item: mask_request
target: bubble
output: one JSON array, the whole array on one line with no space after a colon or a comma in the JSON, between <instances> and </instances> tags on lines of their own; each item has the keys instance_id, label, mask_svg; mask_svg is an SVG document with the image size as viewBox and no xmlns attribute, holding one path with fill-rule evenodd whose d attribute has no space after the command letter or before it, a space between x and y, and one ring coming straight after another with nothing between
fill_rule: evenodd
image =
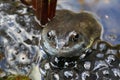
<instances>
[{"instance_id":1,"label":"bubble","mask_svg":"<svg viewBox=\"0 0 120 80\"><path fill-rule=\"evenodd\" d=\"M91 62L87 61L85 61L84 66L85 69L88 70L89 70L91 66Z\"/></svg>"},{"instance_id":2,"label":"bubble","mask_svg":"<svg viewBox=\"0 0 120 80\"><path fill-rule=\"evenodd\" d=\"M50 67L49 63L46 63L44 66L46 70L49 69L50 69Z\"/></svg>"},{"instance_id":3,"label":"bubble","mask_svg":"<svg viewBox=\"0 0 120 80\"><path fill-rule=\"evenodd\" d=\"M111 54L116 55L117 53L117 49L108 49L106 53L107 54Z\"/></svg>"},{"instance_id":4,"label":"bubble","mask_svg":"<svg viewBox=\"0 0 120 80\"><path fill-rule=\"evenodd\" d=\"M109 67L107 63L105 61L99 60L101 61L95 61L94 70L93 68L94 71L103 69L104 68L108 68Z\"/></svg>"},{"instance_id":5,"label":"bubble","mask_svg":"<svg viewBox=\"0 0 120 80\"><path fill-rule=\"evenodd\" d=\"M106 70L101 71L103 72L103 75L108 75L110 73L108 72L110 71Z\"/></svg>"},{"instance_id":6,"label":"bubble","mask_svg":"<svg viewBox=\"0 0 120 80\"><path fill-rule=\"evenodd\" d=\"M108 55L106 59L105 60L107 63L108 64L111 66L111 62L112 64L115 60L115 56L113 55Z\"/></svg>"},{"instance_id":7,"label":"bubble","mask_svg":"<svg viewBox=\"0 0 120 80\"><path fill-rule=\"evenodd\" d=\"M120 69L113 68L112 70L115 76L120 78Z\"/></svg>"},{"instance_id":8,"label":"bubble","mask_svg":"<svg viewBox=\"0 0 120 80\"><path fill-rule=\"evenodd\" d=\"M97 52L96 57L101 59L104 58L104 53L98 53Z\"/></svg>"},{"instance_id":9,"label":"bubble","mask_svg":"<svg viewBox=\"0 0 120 80\"><path fill-rule=\"evenodd\" d=\"M63 76L63 79L60 80L78 80L79 78L78 72L74 69L65 69L61 71L60 72L60 76Z\"/></svg>"},{"instance_id":10,"label":"bubble","mask_svg":"<svg viewBox=\"0 0 120 80\"><path fill-rule=\"evenodd\" d=\"M71 71L66 71L65 70L64 75L66 78L73 77L73 72Z\"/></svg>"},{"instance_id":11,"label":"bubble","mask_svg":"<svg viewBox=\"0 0 120 80\"><path fill-rule=\"evenodd\" d=\"M99 50L101 52L106 52L109 46L108 45L106 42L99 42L97 46L97 50Z\"/></svg>"},{"instance_id":12,"label":"bubble","mask_svg":"<svg viewBox=\"0 0 120 80\"><path fill-rule=\"evenodd\" d=\"M24 16L18 16L20 15L16 16L16 22L23 26L27 25L26 24L25 21Z\"/></svg>"},{"instance_id":13,"label":"bubble","mask_svg":"<svg viewBox=\"0 0 120 80\"><path fill-rule=\"evenodd\" d=\"M82 80L86 80L87 77L90 77L90 73L87 71L86 71L82 73L81 76Z\"/></svg>"},{"instance_id":14,"label":"bubble","mask_svg":"<svg viewBox=\"0 0 120 80\"><path fill-rule=\"evenodd\" d=\"M103 69L102 69L96 72L97 74L98 80L119 80L117 79L116 78L113 73L112 70L112 68L105 68Z\"/></svg>"},{"instance_id":15,"label":"bubble","mask_svg":"<svg viewBox=\"0 0 120 80\"><path fill-rule=\"evenodd\" d=\"M58 74L54 74L54 76L55 80L60 80L59 77L59 75Z\"/></svg>"},{"instance_id":16,"label":"bubble","mask_svg":"<svg viewBox=\"0 0 120 80\"><path fill-rule=\"evenodd\" d=\"M24 52L20 52L20 53L16 55L16 61L19 63L24 64L28 64L32 61L28 58L27 54L29 53Z\"/></svg>"}]
</instances>

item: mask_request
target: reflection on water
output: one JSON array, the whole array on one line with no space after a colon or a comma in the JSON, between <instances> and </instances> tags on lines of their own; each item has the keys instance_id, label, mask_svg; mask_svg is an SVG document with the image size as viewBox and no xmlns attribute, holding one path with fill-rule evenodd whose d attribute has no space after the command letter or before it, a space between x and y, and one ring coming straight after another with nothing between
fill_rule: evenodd
<instances>
[{"instance_id":1,"label":"reflection on water","mask_svg":"<svg viewBox=\"0 0 120 80\"><path fill-rule=\"evenodd\" d=\"M65 6L74 5L76 6L72 8L68 7L70 9L78 13L79 9L83 9L94 12L98 17L99 17L104 29L103 38L106 41L101 41L94 45L89 51L85 52L88 55L83 59L79 59L79 57L63 58L65 57L53 57L49 59L47 55L45 54L40 45L40 33L42 29L37 23L34 18L35 17L33 13L32 9L23 5L18 2L20 1L6 0L0 0L0 80L4 77L4 80L10 80L10 78L5 76L16 75L21 75L28 76L34 80L42 80L42 78L45 80L119 80L120 78L120 46L118 45L114 47L113 48L110 44L106 43L109 42L115 45L116 44L120 44L120 36L119 29L120 31L119 22L119 9L118 11L119 5L119 0L108 2L111 0L97 0L93 5L94 1L95 0L91 0L93 1L93 3L88 1L90 0L84 0L88 2L84 3L83 1L80 7L79 2L72 4L74 0L72 0L68 2L63 1L65 2L60 1L58 4L59 9L63 8L67 8ZM15 78L11 80L17 80L15 76L12 76ZM67 5L66 5L62 3L67 3ZM60 4L64 5L64 6L60 6L62 5Z\"/></svg>"}]
</instances>

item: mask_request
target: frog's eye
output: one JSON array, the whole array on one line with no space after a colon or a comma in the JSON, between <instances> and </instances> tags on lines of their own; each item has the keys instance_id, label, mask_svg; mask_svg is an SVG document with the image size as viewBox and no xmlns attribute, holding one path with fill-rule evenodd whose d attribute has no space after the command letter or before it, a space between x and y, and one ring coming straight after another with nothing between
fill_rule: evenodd
<instances>
[{"instance_id":1,"label":"frog's eye","mask_svg":"<svg viewBox=\"0 0 120 80\"><path fill-rule=\"evenodd\" d=\"M74 35L71 35L71 41L75 42L79 40L80 35L78 34Z\"/></svg>"},{"instance_id":2,"label":"frog's eye","mask_svg":"<svg viewBox=\"0 0 120 80\"><path fill-rule=\"evenodd\" d=\"M50 31L47 33L47 37L50 41L55 40L55 31Z\"/></svg>"},{"instance_id":3,"label":"frog's eye","mask_svg":"<svg viewBox=\"0 0 120 80\"><path fill-rule=\"evenodd\" d=\"M77 42L80 38L80 34L75 31L71 31L73 32L70 32L68 38L69 36L69 40L73 42Z\"/></svg>"}]
</instances>

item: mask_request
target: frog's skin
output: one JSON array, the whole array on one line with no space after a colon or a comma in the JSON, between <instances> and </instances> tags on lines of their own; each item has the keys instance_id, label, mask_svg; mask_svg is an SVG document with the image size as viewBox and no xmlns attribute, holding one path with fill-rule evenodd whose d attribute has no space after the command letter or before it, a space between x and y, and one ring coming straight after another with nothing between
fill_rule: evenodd
<instances>
[{"instance_id":1,"label":"frog's skin","mask_svg":"<svg viewBox=\"0 0 120 80\"><path fill-rule=\"evenodd\" d=\"M57 10L55 17L49 22L45 28L43 28L41 35L41 44L45 52L50 55L66 57L78 56L81 55L82 51L84 51L89 48L90 48L94 41L100 39L101 31L101 26L99 22L97 20L92 14L87 12L75 13L72 12L67 10L59 10L58 12Z\"/></svg>"}]
</instances>

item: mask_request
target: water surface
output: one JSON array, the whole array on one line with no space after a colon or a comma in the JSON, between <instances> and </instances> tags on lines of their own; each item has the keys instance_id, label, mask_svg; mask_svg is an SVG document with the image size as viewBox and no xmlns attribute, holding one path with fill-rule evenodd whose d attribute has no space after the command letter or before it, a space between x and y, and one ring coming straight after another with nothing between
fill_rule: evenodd
<instances>
[{"instance_id":1,"label":"water surface","mask_svg":"<svg viewBox=\"0 0 120 80\"><path fill-rule=\"evenodd\" d=\"M120 80L120 45L119 47L120 41L120 36L119 29L120 31L119 22L119 16L120 18L119 11L119 0L116 0L105 3L106 0L98 0L98 2L93 3L86 0L87 2L83 4L79 4L79 1L75 0L73 0L67 1L69 0L59 2L58 5L57 9L62 9L66 8L75 12L79 12L83 10L92 12L97 17L103 26L103 35L101 34L102 41L99 42L92 47L89 51L85 52L87 55L83 60L79 57L66 58L62 57L54 57L49 59L49 58L43 50L40 44L40 40L41 36L40 33L42 29L38 24L35 19L35 17L34 13L32 9L24 5L20 4L20 2L16 0L0 0L0 76L1 78L5 78L5 76L13 75L25 75L30 77L30 78L35 76L37 79L42 80ZM39 56L42 56L42 60L40 62L39 60ZM37 76L33 74L34 72L39 75ZM37 52L40 51L40 54Z\"/></svg>"}]
</instances>

